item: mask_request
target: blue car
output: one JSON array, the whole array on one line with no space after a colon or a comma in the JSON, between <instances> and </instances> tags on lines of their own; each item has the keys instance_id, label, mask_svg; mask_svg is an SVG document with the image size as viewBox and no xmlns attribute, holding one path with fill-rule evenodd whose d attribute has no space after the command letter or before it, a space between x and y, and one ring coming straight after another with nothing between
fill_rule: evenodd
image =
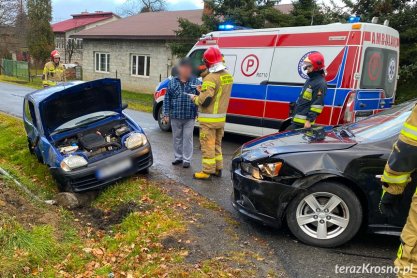
<instances>
[{"instance_id":1,"label":"blue car","mask_svg":"<svg viewBox=\"0 0 417 278\"><path fill-rule=\"evenodd\" d=\"M38 157L39 162L47 164L61 191L80 192L99 188L127 176L140 172L146 172L153 162L151 146L142 128L122 111L127 107L122 104L120 79L102 79L88 82L71 82L37 91L27 94L24 99L23 116L25 129L27 134L29 151Z\"/></svg>"}]
</instances>

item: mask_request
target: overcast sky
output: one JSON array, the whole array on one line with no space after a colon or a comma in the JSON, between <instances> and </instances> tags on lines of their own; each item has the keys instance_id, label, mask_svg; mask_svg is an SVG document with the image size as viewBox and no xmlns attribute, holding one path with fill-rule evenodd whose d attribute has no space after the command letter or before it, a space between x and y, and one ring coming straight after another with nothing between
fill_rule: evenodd
<instances>
[{"instance_id":1,"label":"overcast sky","mask_svg":"<svg viewBox=\"0 0 417 278\"><path fill-rule=\"evenodd\" d=\"M71 18L71 14L79 13L83 11L93 12L96 11L110 11L117 12L118 8L127 0L52 0L53 12L53 22L61 21L67 19ZM198 9L203 7L203 0L166 0L168 10L181 10Z\"/></svg>"}]
</instances>

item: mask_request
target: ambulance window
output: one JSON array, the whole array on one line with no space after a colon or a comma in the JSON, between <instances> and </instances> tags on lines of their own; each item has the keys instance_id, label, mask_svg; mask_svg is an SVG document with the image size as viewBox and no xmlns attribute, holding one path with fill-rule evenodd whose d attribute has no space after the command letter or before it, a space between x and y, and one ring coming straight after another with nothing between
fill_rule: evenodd
<instances>
[{"instance_id":1,"label":"ambulance window","mask_svg":"<svg viewBox=\"0 0 417 278\"><path fill-rule=\"evenodd\" d=\"M201 67L202 66L204 65L203 60L203 55L206 50L207 49L197 49L189 55L190 60L191 59L193 66L194 70L194 74L198 77L201 73L202 72Z\"/></svg>"},{"instance_id":2,"label":"ambulance window","mask_svg":"<svg viewBox=\"0 0 417 278\"><path fill-rule=\"evenodd\" d=\"M386 97L392 97L395 91L395 87L397 74L397 52L391 50L371 47L368 47L365 52L365 56L361 80L361 89L384 89Z\"/></svg>"}]
</instances>

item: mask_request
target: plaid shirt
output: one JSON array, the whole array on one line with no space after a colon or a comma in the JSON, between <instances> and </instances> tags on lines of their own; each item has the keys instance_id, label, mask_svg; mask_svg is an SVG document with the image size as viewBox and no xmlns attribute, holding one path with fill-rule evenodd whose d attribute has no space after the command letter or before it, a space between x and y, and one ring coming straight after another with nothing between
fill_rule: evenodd
<instances>
[{"instance_id":1,"label":"plaid shirt","mask_svg":"<svg viewBox=\"0 0 417 278\"><path fill-rule=\"evenodd\" d=\"M180 81L179 77L173 77L169 83L167 89L164 99L163 106L163 115L175 119L195 119L197 115L197 107L191 100L189 94L193 94L197 95L198 91L193 87L202 84L196 77L191 77L188 81L184 83Z\"/></svg>"}]
</instances>

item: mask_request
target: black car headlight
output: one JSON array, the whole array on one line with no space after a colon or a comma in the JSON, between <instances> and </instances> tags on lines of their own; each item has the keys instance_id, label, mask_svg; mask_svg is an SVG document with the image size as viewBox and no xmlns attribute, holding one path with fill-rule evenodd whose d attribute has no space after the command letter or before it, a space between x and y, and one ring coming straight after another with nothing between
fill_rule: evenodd
<instances>
[{"instance_id":1,"label":"black car headlight","mask_svg":"<svg viewBox=\"0 0 417 278\"><path fill-rule=\"evenodd\" d=\"M280 171L282 167L283 163L281 162L263 163L254 165L250 163L246 162L242 162L241 167L242 171L248 174L249 174L256 179L264 179L264 177L273 178L279 176Z\"/></svg>"},{"instance_id":2,"label":"black car headlight","mask_svg":"<svg viewBox=\"0 0 417 278\"><path fill-rule=\"evenodd\" d=\"M240 165L241 172L244 174L250 175L254 178L260 180L278 181L285 184L292 184L296 180L303 176L302 172L297 170L287 163L283 161L277 160L279 161L271 161L254 163L246 162L241 162Z\"/></svg>"},{"instance_id":3,"label":"black car headlight","mask_svg":"<svg viewBox=\"0 0 417 278\"><path fill-rule=\"evenodd\" d=\"M242 162L241 165L241 170L245 173L249 174L253 177L257 179L263 179L259 168L255 166L250 163L244 162Z\"/></svg>"}]
</instances>

